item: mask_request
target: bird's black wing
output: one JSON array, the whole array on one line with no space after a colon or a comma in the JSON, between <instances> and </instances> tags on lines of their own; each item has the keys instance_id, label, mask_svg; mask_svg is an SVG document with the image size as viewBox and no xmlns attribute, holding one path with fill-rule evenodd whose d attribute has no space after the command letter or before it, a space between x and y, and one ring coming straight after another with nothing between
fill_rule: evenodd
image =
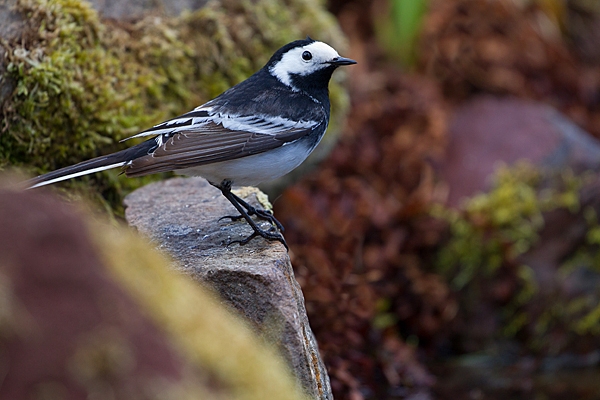
<instances>
[{"instance_id":1,"label":"bird's black wing","mask_svg":"<svg viewBox=\"0 0 600 400\"><path fill-rule=\"evenodd\" d=\"M244 157L276 148L304 137L321 125L324 121L291 121L284 118L276 118L264 116L237 116L214 114L189 120L189 116L181 119L185 125L180 122L170 122L170 126L158 125L152 129L164 132L156 138L157 148L150 154L132 160L126 167L126 175L131 176L139 176L153 173L177 170Z\"/></svg>"}]
</instances>

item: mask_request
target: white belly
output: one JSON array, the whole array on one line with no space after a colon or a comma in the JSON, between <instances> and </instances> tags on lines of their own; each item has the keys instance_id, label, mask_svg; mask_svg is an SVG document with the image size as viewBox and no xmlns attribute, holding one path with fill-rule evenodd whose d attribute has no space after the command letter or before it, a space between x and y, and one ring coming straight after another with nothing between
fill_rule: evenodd
<instances>
[{"instance_id":1,"label":"white belly","mask_svg":"<svg viewBox=\"0 0 600 400\"><path fill-rule=\"evenodd\" d=\"M303 143L295 142L266 152L237 159L210 164L176 171L181 174L193 176L199 176L203 177L213 184L218 184L224 180L230 180L233 186L256 186L263 182L275 179L288 173L300 165L308 156L312 150L307 148Z\"/></svg>"}]
</instances>

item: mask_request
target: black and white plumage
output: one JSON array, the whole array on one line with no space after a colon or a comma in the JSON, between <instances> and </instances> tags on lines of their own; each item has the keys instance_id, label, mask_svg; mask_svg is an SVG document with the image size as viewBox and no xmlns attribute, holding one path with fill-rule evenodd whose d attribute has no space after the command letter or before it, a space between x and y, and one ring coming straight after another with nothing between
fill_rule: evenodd
<instances>
[{"instance_id":1,"label":"black and white plumage","mask_svg":"<svg viewBox=\"0 0 600 400\"><path fill-rule=\"evenodd\" d=\"M185 114L157 125L130 138L152 136L148 140L124 150L89 160L33 178L29 183L31 188L109 169L121 167L127 176L132 177L173 170L186 175L202 176L219 189L241 214L233 219L244 217L253 228L254 234L237 243L244 244L257 236L286 243L283 237L276 229L283 230L282 226L269 212L253 208L230 191L232 186L254 186L262 182L277 178L291 171L303 162L323 137L329 121L330 111L328 84L332 74L337 67L357 63L352 59L342 58L330 45L309 38L289 43L277 51L263 68L247 79L208 102ZM252 219L252 214L275 225L268 231L259 228Z\"/></svg>"}]
</instances>

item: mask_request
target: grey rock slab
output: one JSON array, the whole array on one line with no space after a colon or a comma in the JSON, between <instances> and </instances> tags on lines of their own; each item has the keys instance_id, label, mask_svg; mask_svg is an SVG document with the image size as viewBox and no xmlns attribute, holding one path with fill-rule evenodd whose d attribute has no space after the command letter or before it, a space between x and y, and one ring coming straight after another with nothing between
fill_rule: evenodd
<instances>
[{"instance_id":1,"label":"grey rock slab","mask_svg":"<svg viewBox=\"0 0 600 400\"><path fill-rule=\"evenodd\" d=\"M176 178L151 184L134 191L125 198L127 222L156 243L157 247L169 254L175 261L174 268L191 276L214 290L222 299L250 321L256 332L269 342L278 347L301 385L309 396L316 399L332 399L329 378L318 351L318 347L307 318L302 291L294 276L289 257L282 243L256 238L244 246L229 243L246 237L253 232L245 221L219 220L223 216L236 214L234 207L213 187L202 178ZM251 204L263 207L259 203L260 192L256 190L238 194Z\"/></svg>"}]
</instances>

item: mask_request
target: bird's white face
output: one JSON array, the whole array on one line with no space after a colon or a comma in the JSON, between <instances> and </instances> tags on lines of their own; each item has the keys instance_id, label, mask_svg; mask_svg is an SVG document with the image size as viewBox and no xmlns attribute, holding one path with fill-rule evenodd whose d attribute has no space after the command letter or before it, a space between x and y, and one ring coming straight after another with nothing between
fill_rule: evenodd
<instances>
[{"instance_id":1,"label":"bird's white face","mask_svg":"<svg viewBox=\"0 0 600 400\"><path fill-rule=\"evenodd\" d=\"M290 74L303 76L308 75L320 69L326 68L330 66L329 62L339 57L338 52L330 46L322 42L316 41L305 46L294 48L285 53L280 60L273 66L270 69L271 74L277 78L283 83L293 88Z\"/></svg>"}]
</instances>

